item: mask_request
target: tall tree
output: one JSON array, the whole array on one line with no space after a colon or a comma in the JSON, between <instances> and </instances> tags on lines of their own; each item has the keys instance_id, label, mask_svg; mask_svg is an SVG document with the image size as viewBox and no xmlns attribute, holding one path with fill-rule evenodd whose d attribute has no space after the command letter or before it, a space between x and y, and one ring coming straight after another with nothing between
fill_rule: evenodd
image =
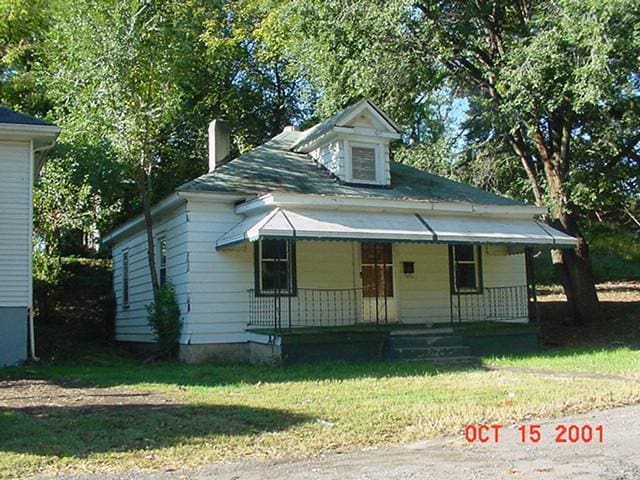
<instances>
[{"instance_id":1,"label":"tall tree","mask_svg":"<svg viewBox=\"0 0 640 480\"><path fill-rule=\"evenodd\" d=\"M61 182L61 192L72 192L64 185L74 185L80 190L88 189L100 198L96 219L98 228L104 232L141 209L144 201L152 203L169 194L176 186L205 172L207 168L207 125L214 118L225 118L231 122L234 154L261 143L293 121L300 124L309 114L309 103L300 101L305 85L284 69L280 52L274 49L266 50L256 32L256 26L269 14L264 4L245 1L216 1L199 0L148 2L141 1L111 2L55 0L48 2L47 24L38 30L37 40L30 45L29 74L39 80L37 90L54 109L49 115L64 129L53 157L66 166L57 170L50 181ZM79 205L72 195L57 195L48 203L73 212ZM153 151L147 153L140 147L144 130ZM48 207L37 210L45 217L54 211ZM147 184L148 199L138 188ZM56 191L51 184L42 199ZM141 168L141 152L147 159ZM48 224L44 217L40 225Z\"/></svg>"},{"instance_id":2,"label":"tall tree","mask_svg":"<svg viewBox=\"0 0 640 480\"><path fill-rule=\"evenodd\" d=\"M46 97L37 87L37 83L33 71L36 50L39 43L45 35L48 25L49 4L44 0L0 0L0 104L29 113L44 116L49 106Z\"/></svg>"},{"instance_id":3,"label":"tall tree","mask_svg":"<svg viewBox=\"0 0 640 480\"><path fill-rule=\"evenodd\" d=\"M553 250L553 259L576 319L586 323L597 317L599 311L587 244L580 226L581 212L577 202L578 192L593 183L592 171L609 171L608 165L618 164L617 173L636 166L639 140L637 124L640 8L633 0L562 0L557 2L480 0L469 2L425 0L394 0L386 2L300 0L282 3L280 12L294 24L287 24L291 54L301 63L328 98L326 104L343 104L349 96L370 95L382 100L398 96L398 105L412 105L422 92L435 88L428 78L442 78L455 93L470 100L478 126L484 126L484 143L510 147L510 162L517 162L535 203L550 208L549 222L579 239L576 250ZM444 72L444 77L433 76L433 72Z\"/></svg>"},{"instance_id":4,"label":"tall tree","mask_svg":"<svg viewBox=\"0 0 640 480\"><path fill-rule=\"evenodd\" d=\"M154 290L158 288L151 210L154 187L152 180L162 142L161 134L179 110L182 93L180 81L188 74L192 50L180 2L139 0L80 0L76 2L61 2L56 11L46 47L48 60L45 80L54 93L59 115L74 134L86 135L99 141L106 139L115 153L116 157L136 186L142 204L147 236L149 270Z\"/></svg>"}]
</instances>

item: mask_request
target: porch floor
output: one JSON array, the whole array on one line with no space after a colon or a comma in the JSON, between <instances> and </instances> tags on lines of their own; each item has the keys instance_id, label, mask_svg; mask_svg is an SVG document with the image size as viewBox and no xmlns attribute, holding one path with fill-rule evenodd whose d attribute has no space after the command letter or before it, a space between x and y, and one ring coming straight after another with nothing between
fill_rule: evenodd
<instances>
[{"instance_id":1,"label":"porch floor","mask_svg":"<svg viewBox=\"0 0 640 480\"><path fill-rule=\"evenodd\" d=\"M251 333L267 335L295 335L337 333L371 333L376 332L391 335L426 335L430 334L437 335L454 333L458 334L481 335L516 333L532 333L537 332L538 328L535 324L527 323L495 322L488 321L484 322L471 322L437 323L429 325L421 324L405 324L399 323L377 324L360 324L340 326L321 326L284 328L280 329L259 327L250 327L245 330Z\"/></svg>"}]
</instances>

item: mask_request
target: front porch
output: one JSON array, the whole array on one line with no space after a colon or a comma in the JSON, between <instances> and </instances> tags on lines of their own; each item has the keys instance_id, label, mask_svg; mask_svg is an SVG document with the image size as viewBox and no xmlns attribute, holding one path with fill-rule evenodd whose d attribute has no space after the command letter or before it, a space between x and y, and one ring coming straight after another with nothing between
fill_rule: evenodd
<instances>
[{"instance_id":1,"label":"front porch","mask_svg":"<svg viewBox=\"0 0 640 480\"><path fill-rule=\"evenodd\" d=\"M276 330L269 328L251 328L247 329L252 360L256 362L275 361L288 364L318 361L333 361L420 360L477 363L482 356L531 353L539 350L537 325L494 322L472 322L474 323L438 324L429 327L402 324L305 327L294 327L289 330Z\"/></svg>"},{"instance_id":2,"label":"front porch","mask_svg":"<svg viewBox=\"0 0 640 480\"><path fill-rule=\"evenodd\" d=\"M437 211L435 205L392 204L388 209L368 205L362 209L297 206L291 199L262 198L236 208L237 213L247 216L216 241L216 249L247 259L253 249L254 286L246 291L245 309L247 339L258 356L273 353L280 359L313 356L319 358L433 358L446 351L446 357L465 357L482 350L478 344L466 345L456 329L471 323L491 325L501 330L499 343L517 344L503 337L509 326L516 323L526 325L538 317L532 267L533 248L573 246L573 239L536 221L529 212L487 210L479 213L474 207L456 206L448 213ZM527 330L525 343L527 350L538 344L534 332ZM486 336L479 343L498 345Z\"/></svg>"},{"instance_id":3,"label":"front porch","mask_svg":"<svg viewBox=\"0 0 640 480\"><path fill-rule=\"evenodd\" d=\"M537 350L536 314L537 310L530 249L522 247L516 249L492 245L450 245L421 243L260 239L254 247L255 287L247 291L247 332L252 358L257 361L275 360L289 363L328 360L417 360L475 361L482 355L533 351Z\"/></svg>"},{"instance_id":4,"label":"front porch","mask_svg":"<svg viewBox=\"0 0 640 480\"><path fill-rule=\"evenodd\" d=\"M464 244L450 245L421 243L345 241L340 242L274 239L261 239L254 244L254 288L248 290L247 323L248 328L266 328L278 331L306 328L392 326L429 327L435 324L459 324L467 322L510 322L527 323L536 319L537 310L531 249L527 247L510 248L501 246Z\"/></svg>"}]
</instances>

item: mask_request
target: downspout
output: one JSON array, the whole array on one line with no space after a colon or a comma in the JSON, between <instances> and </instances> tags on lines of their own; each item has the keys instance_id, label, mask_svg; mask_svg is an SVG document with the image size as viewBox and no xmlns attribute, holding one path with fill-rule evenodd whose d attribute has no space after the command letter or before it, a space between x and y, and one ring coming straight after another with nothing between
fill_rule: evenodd
<instances>
[{"instance_id":1,"label":"downspout","mask_svg":"<svg viewBox=\"0 0 640 480\"><path fill-rule=\"evenodd\" d=\"M28 324L29 344L29 356L34 361L39 361L39 357L36 356L35 341L34 314L32 277L33 273L32 266L32 260L30 260L30 277L29 300ZM33 141L31 141L32 148L31 149L32 154L31 163L31 176L30 195L31 203L33 200L33 184L35 181L35 153L42 152L51 149L55 144L55 139L52 142L43 146L37 148L33 148ZM33 219L33 205L31 204L30 230L32 231ZM33 252L32 247L30 250L32 259Z\"/></svg>"}]
</instances>

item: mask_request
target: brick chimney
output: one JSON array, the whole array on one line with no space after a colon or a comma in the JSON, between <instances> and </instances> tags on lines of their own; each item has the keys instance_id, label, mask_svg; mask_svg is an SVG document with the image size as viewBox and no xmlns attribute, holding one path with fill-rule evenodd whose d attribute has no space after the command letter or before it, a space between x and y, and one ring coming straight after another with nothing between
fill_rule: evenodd
<instances>
[{"instance_id":1,"label":"brick chimney","mask_svg":"<svg viewBox=\"0 0 640 480\"><path fill-rule=\"evenodd\" d=\"M230 126L228 121L217 119L210 122L208 130L209 148L209 172L213 171L231 160L230 155Z\"/></svg>"}]
</instances>

